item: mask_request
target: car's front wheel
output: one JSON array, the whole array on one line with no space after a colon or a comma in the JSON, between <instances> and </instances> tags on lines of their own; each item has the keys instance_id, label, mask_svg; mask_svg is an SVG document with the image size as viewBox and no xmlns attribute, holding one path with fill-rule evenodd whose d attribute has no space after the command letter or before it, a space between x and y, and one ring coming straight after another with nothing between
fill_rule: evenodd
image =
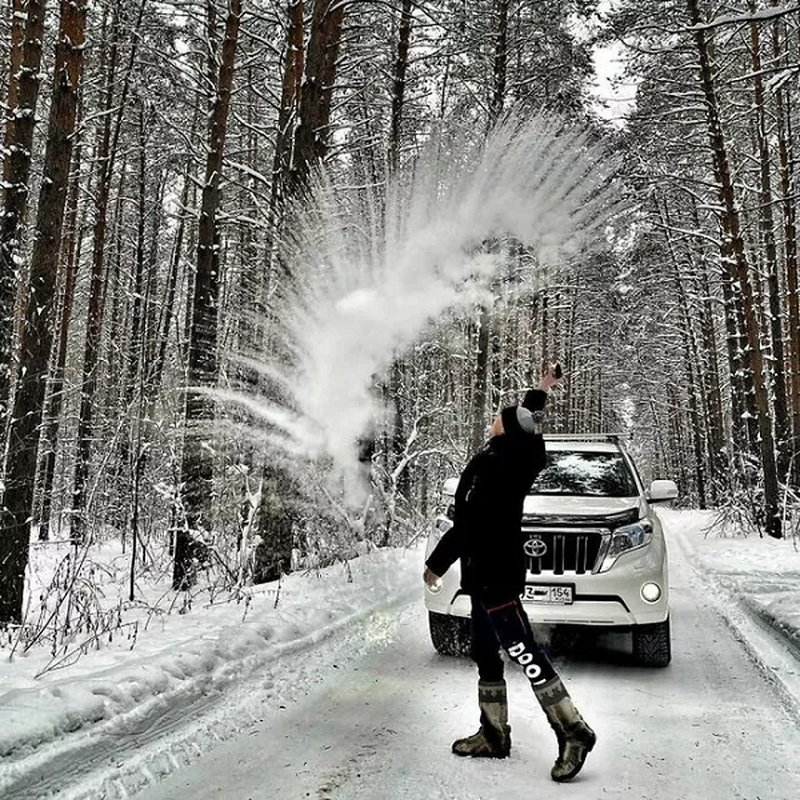
<instances>
[{"instance_id":1,"label":"car's front wheel","mask_svg":"<svg viewBox=\"0 0 800 800\"><path fill-rule=\"evenodd\" d=\"M671 662L671 642L670 621L669 618L660 623L635 626L632 631L633 656L637 663L643 666L652 667L665 667Z\"/></svg>"},{"instance_id":2,"label":"car's front wheel","mask_svg":"<svg viewBox=\"0 0 800 800\"><path fill-rule=\"evenodd\" d=\"M471 631L469 619L456 616L441 614L434 612L429 612L429 626L432 643L437 652L443 655L454 656L469 656L471 644Z\"/></svg>"}]
</instances>

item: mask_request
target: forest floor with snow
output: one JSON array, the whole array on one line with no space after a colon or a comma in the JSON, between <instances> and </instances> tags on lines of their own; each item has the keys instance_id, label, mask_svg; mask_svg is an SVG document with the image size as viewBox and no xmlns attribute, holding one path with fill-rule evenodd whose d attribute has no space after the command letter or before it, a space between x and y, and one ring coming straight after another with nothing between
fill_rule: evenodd
<instances>
[{"instance_id":1,"label":"forest floor with snow","mask_svg":"<svg viewBox=\"0 0 800 800\"><path fill-rule=\"evenodd\" d=\"M369 637L381 637L381 619L389 620L396 609L421 597L422 548L379 550L330 568L288 575L279 583L256 587L243 602L196 603L184 613L163 614L142 622L134 639L122 634L52 668L52 656L44 646L10 658L7 644L0 654L0 797L43 797L58 791L70 796L57 767L79 761L99 763L119 746L118 768L128 773L126 793L174 771L211 749L219 739L234 736L247 722L239 718L219 719L191 732L161 760L151 756L131 768L132 746L141 747L206 711L257 674L261 692L279 705L331 678L330 665L306 660L300 675L288 655L312 650L320 643L370 617ZM800 716L800 547L797 541L707 533L714 516L709 512L660 509L670 547L681 549L684 561L694 566L704 599L714 608ZM341 658L353 658L371 642L349 640ZM35 795L29 794L33 776L39 776ZM76 797L80 794L80 776L76 776ZM427 625L421 609L419 626Z\"/></svg>"}]
</instances>

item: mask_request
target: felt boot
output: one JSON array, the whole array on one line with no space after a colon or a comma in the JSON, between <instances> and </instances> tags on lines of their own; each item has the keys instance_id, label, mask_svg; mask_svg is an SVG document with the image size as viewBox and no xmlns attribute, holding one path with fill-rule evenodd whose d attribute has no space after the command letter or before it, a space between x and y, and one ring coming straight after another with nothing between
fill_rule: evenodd
<instances>
[{"instance_id":1,"label":"felt boot","mask_svg":"<svg viewBox=\"0 0 800 800\"><path fill-rule=\"evenodd\" d=\"M560 678L556 677L541 687L534 690L537 697L557 738L559 749L558 757L551 771L551 777L554 781L563 782L572 780L581 770L588 754L593 748L596 742L596 735L583 719L575 707Z\"/></svg>"},{"instance_id":2,"label":"felt boot","mask_svg":"<svg viewBox=\"0 0 800 800\"><path fill-rule=\"evenodd\" d=\"M453 753L460 756L504 758L509 755L511 743L507 701L506 685L505 680L495 682L478 681L478 695L481 727L474 735L456 740L452 746Z\"/></svg>"}]
</instances>

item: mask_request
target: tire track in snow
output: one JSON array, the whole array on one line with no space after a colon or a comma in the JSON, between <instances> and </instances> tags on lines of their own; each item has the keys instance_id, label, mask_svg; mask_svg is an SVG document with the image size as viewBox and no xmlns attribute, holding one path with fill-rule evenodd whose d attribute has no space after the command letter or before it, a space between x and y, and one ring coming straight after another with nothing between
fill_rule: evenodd
<instances>
[{"instance_id":1,"label":"tire track in snow","mask_svg":"<svg viewBox=\"0 0 800 800\"><path fill-rule=\"evenodd\" d=\"M710 606L745 652L748 658L774 689L783 707L800 725L800 661L796 658L794 648L771 626L759 617L737 591L737 581L731 576L727 581L724 573L715 573L701 569L698 565L690 546L681 531L666 529L672 541L676 542L681 553L685 578L690 585L709 600Z\"/></svg>"},{"instance_id":2,"label":"tire track in snow","mask_svg":"<svg viewBox=\"0 0 800 800\"><path fill-rule=\"evenodd\" d=\"M369 629L389 624L380 617L418 598L419 589L406 590L290 642L279 643L245 659L245 680L240 666L155 696L135 709L44 746L31 755L5 766L0 774L0 795L5 800L28 800L56 795L73 800L84 798L126 798L155 781L198 758L218 741L229 738L260 719L259 713L275 708L310 686L324 680L316 661L296 657L328 643L331 658L356 656L374 646L375 634ZM287 659L298 662L293 669L286 666ZM258 707L253 706L254 696L260 696Z\"/></svg>"}]
</instances>

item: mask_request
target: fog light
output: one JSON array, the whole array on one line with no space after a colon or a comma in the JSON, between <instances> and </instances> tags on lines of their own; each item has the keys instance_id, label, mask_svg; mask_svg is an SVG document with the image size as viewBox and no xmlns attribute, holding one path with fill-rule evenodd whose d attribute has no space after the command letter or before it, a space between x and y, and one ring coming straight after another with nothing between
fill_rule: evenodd
<instances>
[{"instance_id":1,"label":"fog light","mask_svg":"<svg viewBox=\"0 0 800 800\"><path fill-rule=\"evenodd\" d=\"M657 583L648 582L643 585L641 589L641 595L644 600L649 603L656 603L661 598L662 592L661 588Z\"/></svg>"},{"instance_id":2,"label":"fog light","mask_svg":"<svg viewBox=\"0 0 800 800\"><path fill-rule=\"evenodd\" d=\"M432 586L427 584L426 585L426 590L432 594L438 594L442 590L443 586L443 582L439 578Z\"/></svg>"}]
</instances>

